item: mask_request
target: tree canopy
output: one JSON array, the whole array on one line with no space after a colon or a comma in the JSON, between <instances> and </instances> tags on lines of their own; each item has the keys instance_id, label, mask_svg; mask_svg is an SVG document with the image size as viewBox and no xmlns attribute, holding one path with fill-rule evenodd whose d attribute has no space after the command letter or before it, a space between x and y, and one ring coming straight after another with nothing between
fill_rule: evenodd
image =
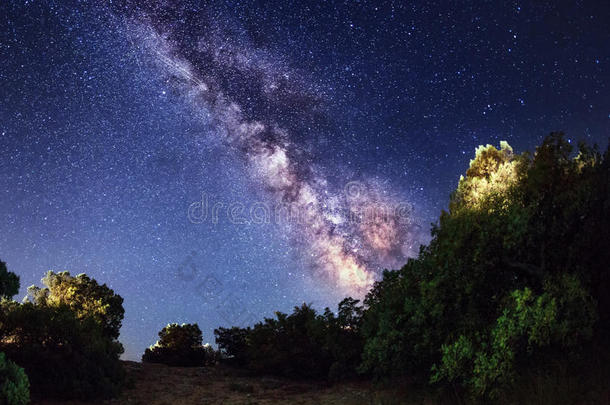
<instances>
[{"instance_id":1,"label":"tree canopy","mask_svg":"<svg viewBox=\"0 0 610 405\"><path fill-rule=\"evenodd\" d=\"M291 314L276 313L276 318L267 318L249 328L220 328L215 331L216 341L223 354L236 364L257 372L297 377L316 378L353 376L355 371L381 379L406 378L417 383L469 394L472 399L494 401L513 388L524 372L550 372L549 367L564 358L563 369L586 371L586 361L600 354L607 357L610 338L610 290L608 266L610 256L610 154L581 144L576 152L559 132L548 136L534 153L516 154L507 142L500 142L500 148L489 145L479 147L452 195L448 206L432 229L432 239L428 246L422 246L418 257L409 260L400 270L386 271L366 296L363 307L350 297L340 302L337 315L327 308L321 315L308 305L296 306Z\"/></svg>"},{"instance_id":2,"label":"tree canopy","mask_svg":"<svg viewBox=\"0 0 610 405\"><path fill-rule=\"evenodd\" d=\"M322 378L337 379L355 375L356 368L359 363L363 344L359 329L362 313L362 308L358 300L347 298L339 304L337 316L327 307L323 314L319 314L309 305L305 304L295 307L291 314L276 312L276 318L266 318L252 327L242 328L236 327L215 329L214 334L221 353L235 363L258 373L275 374L291 377Z\"/></svg>"},{"instance_id":3,"label":"tree canopy","mask_svg":"<svg viewBox=\"0 0 610 405\"><path fill-rule=\"evenodd\" d=\"M521 367L534 358L580 352L582 343L607 336L609 313L608 261L610 234L609 154L581 144L576 155L562 134L554 133L547 137L533 156L527 153L515 155L509 145L503 142L499 150L489 145L478 148L469 168L451 197L448 211L442 213L438 224L433 227L431 243L421 249L419 257L411 260L400 270L386 273L366 297L363 330L365 345L361 370L383 377L409 374L438 385L457 385L465 388L475 397L493 399L512 385Z\"/></svg>"},{"instance_id":4,"label":"tree canopy","mask_svg":"<svg viewBox=\"0 0 610 405\"><path fill-rule=\"evenodd\" d=\"M47 398L105 398L114 396L119 392L124 380L124 373L119 360L124 347L116 340L124 311L122 305L123 299L106 286L83 274L73 278L67 272L56 274L50 271L43 279L46 288L31 287L29 299L23 303L7 300L0 301L0 348L8 358L24 368L30 380L32 391Z\"/></svg>"},{"instance_id":5,"label":"tree canopy","mask_svg":"<svg viewBox=\"0 0 610 405\"><path fill-rule=\"evenodd\" d=\"M8 271L6 263L0 260L0 297L10 298L17 294L19 290L20 286L19 277L15 273Z\"/></svg>"},{"instance_id":6,"label":"tree canopy","mask_svg":"<svg viewBox=\"0 0 610 405\"><path fill-rule=\"evenodd\" d=\"M203 339L201 330L197 324L183 324L171 323L164 327L159 333L159 340L149 348L146 349L142 357L143 362L161 363L173 366L201 366L212 363L217 359L214 350L208 345L202 345Z\"/></svg>"},{"instance_id":7,"label":"tree canopy","mask_svg":"<svg viewBox=\"0 0 610 405\"><path fill-rule=\"evenodd\" d=\"M50 271L42 278L43 288L32 286L28 288L29 297L35 304L55 306L66 305L80 318L93 317L102 327L105 333L114 339L118 338L121 325L124 314L123 299L105 284L99 285L97 281L84 274L72 276L67 271L56 273Z\"/></svg>"}]
</instances>

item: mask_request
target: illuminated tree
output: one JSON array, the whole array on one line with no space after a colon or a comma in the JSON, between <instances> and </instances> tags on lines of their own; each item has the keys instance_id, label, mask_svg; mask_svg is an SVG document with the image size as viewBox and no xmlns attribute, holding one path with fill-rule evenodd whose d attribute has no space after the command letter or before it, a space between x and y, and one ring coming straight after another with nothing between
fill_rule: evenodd
<instances>
[{"instance_id":1,"label":"illuminated tree","mask_svg":"<svg viewBox=\"0 0 610 405\"><path fill-rule=\"evenodd\" d=\"M114 337L115 333L108 330L108 324L101 315L111 312L102 312L100 308L112 308L108 301L121 303L122 299L105 286L99 286L97 282L84 275L73 278L65 272L58 275L48 274L45 278L46 289L30 289L30 300L23 303L5 300L0 301L0 349L13 361L25 369L31 382L32 391L47 398L83 399L115 397L123 386L124 374L119 358L124 348Z\"/></svg>"},{"instance_id":2,"label":"illuminated tree","mask_svg":"<svg viewBox=\"0 0 610 405\"><path fill-rule=\"evenodd\" d=\"M52 306L67 305L80 319L91 316L99 322L105 332L114 339L118 338L121 325L124 314L123 298L104 284L100 285L93 279L84 274L73 276L68 272L55 273L50 270L42 280L44 288L33 286L28 288L29 297L36 305L48 305Z\"/></svg>"},{"instance_id":3,"label":"illuminated tree","mask_svg":"<svg viewBox=\"0 0 610 405\"><path fill-rule=\"evenodd\" d=\"M465 388L475 397L493 399L512 386L525 364L529 367L543 366L548 359L561 356L574 364L592 339L601 342L608 341L610 312L609 262L610 218L610 152L601 155L596 149L581 145L576 156L561 134L550 134L533 155L515 155L508 144L502 142L499 150L489 145L478 148L469 168L451 197L448 211L441 214L438 224L433 227L431 244L421 249L419 258L410 260L400 271L386 272L365 299L366 309L362 328L366 340L361 369L378 377L408 375L421 381L447 386Z\"/></svg>"}]
</instances>

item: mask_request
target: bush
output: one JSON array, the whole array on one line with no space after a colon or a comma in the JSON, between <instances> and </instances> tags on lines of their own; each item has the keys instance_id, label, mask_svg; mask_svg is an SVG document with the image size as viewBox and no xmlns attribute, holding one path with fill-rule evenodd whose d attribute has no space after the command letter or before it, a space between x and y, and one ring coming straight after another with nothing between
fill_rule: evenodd
<instances>
[{"instance_id":1,"label":"bush","mask_svg":"<svg viewBox=\"0 0 610 405\"><path fill-rule=\"evenodd\" d=\"M185 324L179 325L174 323L166 325L159 333L159 340L152 346L146 349L142 357L142 362L160 363L172 366L202 366L206 364L212 364L216 362L217 357L213 349L207 345L202 345L202 333L197 324Z\"/></svg>"},{"instance_id":2,"label":"bush","mask_svg":"<svg viewBox=\"0 0 610 405\"><path fill-rule=\"evenodd\" d=\"M6 358L4 353L0 353L0 403L7 405L26 405L29 401L29 381L23 369L11 361Z\"/></svg>"},{"instance_id":3,"label":"bush","mask_svg":"<svg viewBox=\"0 0 610 405\"><path fill-rule=\"evenodd\" d=\"M574 276L565 275L555 281L546 283L544 293L537 296L528 288L512 291L509 303L503 313L497 320L489 335L479 334L475 342L462 335L452 345L443 345L440 366L433 366L432 382L446 380L450 382L458 381L463 385L467 386L476 397L499 398L502 389L513 385L517 378L516 360L519 356L524 357L545 348L554 346L562 348L566 355L581 343L591 338L593 325L596 319L593 302Z\"/></svg>"}]
</instances>

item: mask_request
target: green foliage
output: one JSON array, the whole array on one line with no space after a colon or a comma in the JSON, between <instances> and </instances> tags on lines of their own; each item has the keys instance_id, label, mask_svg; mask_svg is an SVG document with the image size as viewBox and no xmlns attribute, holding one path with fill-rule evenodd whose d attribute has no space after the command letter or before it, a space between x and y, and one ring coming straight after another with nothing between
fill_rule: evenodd
<instances>
[{"instance_id":1,"label":"green foliage","mask_svg":"<svg viewBox=\"0 0 610 405\"><path fill-rule=\"evenodd\" d=\"M31 289L34 293L33 300L21 303L5 300L0 303L0 348L7 356L25 369L32 385L32 391L45 397L86 399L93 398L106 398L116 396L123 384L124 374L119 358L124 348L114 337L115 333L106 323L101 321L99 308L110 308L103 301L122 302L120 296L111 296L112 291L85 276L78 276L78 282L65 289L66 293L59 298L58 289L51 281L49 290ZM67 274L61 276L67 278L67 284L72 282ZM99 293L101 288L106 293L102 297ZM122 319L122 305L119 312Z\"/></svg>"},{"instance_id":2,"label":"green foliage","mask_svg":"<svg viewBox=\"0 0 610 405\"><path fill-rule=\"evenodd\" d=\"M360 328L362 308L358 304L357 300L347 298L339 304L337 317L327 308L323 315L317 314L315 310L305 304L294 308L292 315L276 312L276 319L268 318L250 328L220 328L215 331L216 341L223 355L235 364L243 365L255 372L263 374L275 374L298 378L324 378L329 377L334 380L351 377L355 374L355 368L359 362L363 343L360 333Z\"/></svg>"},{"instance_id":3,"label":"green foliage","mask_svg":"<svg viewBox=\"0 0 610 405\"><path fill-rule=\"evenodd\" d=\"M577 157L572 157L571 147L560 134L550 134L532 157L527 153L517 156L505 142L499 150L489 145L477 149L475 158L451 198L448 212L443 212L438 223L432 230L433 238L430 245L421 249L419 257L410 261L399 271L387 272L366 297L362 328L365 341L361 370L381 378L407 375L423 383L428 381L441 387L467 388L473 397L491 399L510 389L519 373L533 364L544 364L559 355L577 359L591 340L607 341L608 333L610 285L607 265L609 261L610 199L609 153L602 154L581 144Z\"/></svg>"},{"instance_id":4,"label":"green foliage","mask_svg":"<svg viewBox=\"0 0 610 405\"><path fill-rule=\"evenodd\" d=\"M5 354L0 352L0 404L7 405L24 405L28 403L30 398L29 387L29 381L23 369L10 360L6 359Z\"/></svg>"},{"instance_id":5,"label":"green foliage","mask_svg":"<svg viewBox=\"0 0 610 405\"><path fill-rule=\"evenodd\" d=\"M481 146L475 150L475 159L470 161L470 166L466 173L466 178L461 177L457 189L451 198L450 207L450 211L454 212L462 208L480 208L491 195L504 192L519 179L520 160L515 158L512 148L503 140L500 151L491 145Z\"/></svg>"},{"instance_id":6,"label":"green foliage","mask_svg":"<svg viewBox=\"0 0 610 405\"><path fill-rule=\"evenodd\" d=\"M19 278L16 274L7 270L6 263L0 260L0 298L10 298L18 293L20 285Z\"/></svg>"},{"instance_id":7,"label":"green foliage","mask_svg":"<svg viewBox=\"0 0 610 405\"><path fill-rule=\"evenodd\" d=\"M442 357L439 366L433 366L431 382L436 383L445 380L450 383L459 382L468 386L475 396L497 398L502 388L512 385L516 377L516 367L515 360L519 354L530 355L543 348L553 345L566 351L591 338L593 331L593 325L596 320L594 303L577 278L572 275L562 275L558 280L545 283L544 292L537 297L529 287L510 293L510 301L488 335L476 334L474 343L467 337L462 334L454 344L442 345Z\"/></svg>"},{"instance_id":8,"label":"green foliage","mask_svg":"<svg viewBox=\"0 0 610 405\"><path fill-rule=\"evenodd\" d=\"M92 317L98 321L108 335L113 338L118 338L122 320L124 315L123 298L104 284L100 285L93 279L84 274L80 274L72 277L69 272L56 273L49 271L41 281L46 286L42 288L34 286L28 287L28 293L33 303L44 305L67 305L79 318Z\"/></svg>"},{"instance_id":9,"label":"green foliage","mask_svg":"<svg viewBox=\"0 0 610 405\"><path fill-rule=\"evenodd\" d=\"M202 366L205 364L213 364L216 360L217 356L211 347L202 345L202 333L197 324L184 324L180 325L173 323L163 328L159 333L159 340L152 346L146 349L142 357L142 362L160 363L172 366Z\"/></svg>"},{"instance_id":10,"label":"green foliage","mask_svg":"<svg viewBox=\"0 0 610 405\"><path fill-rule=\"evenodd\" d=\"M381 281L376 283L367 296L364 302L367 309L364 314L362 329L363 334L366 339L363 354L363 360L359 371L372 373L374 377L393 377L405 374L416 375L431 343L432 336L426 336L427 329L422 327L422 322L426 314L417 296L419 292L408 282L412 279L403 277L399 272L391 272L385 271ZM405 267L404 271L415 270L412 265L415 261L409 261ZM410 316L402 315L408 309Z\"/></svg>"}]
</instances>

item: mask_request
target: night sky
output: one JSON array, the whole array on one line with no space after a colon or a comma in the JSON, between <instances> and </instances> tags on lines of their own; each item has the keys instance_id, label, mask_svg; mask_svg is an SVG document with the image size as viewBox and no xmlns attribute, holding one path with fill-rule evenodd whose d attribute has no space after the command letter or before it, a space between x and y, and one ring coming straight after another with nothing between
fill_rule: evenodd
<instances>
[{"instance_id":1,"label":"night sky","mask_svg":"<svg viewBox=\"0 0 610 405\"><path fill-rule=\"evenodd\" d=\"M478 145L507 140L517 152L533 149L550 131L563 130L574 145L580 140L606 147L610 133L609 51L610 47L610 2L456 2L454 7L422 1L373 2L269 1L192 1L186 2L0 1L0 259L22 278L19 299L49 270L86 273L111 287L124 298L125 315L120 340L126 347L126 359L138 359L167 322L197 322L210 343L214 327L248 324L305 302L333 308L348 294L361 299L383 268L398 268L429 239L430 224L437 219Z\"/></svg>"}]
</instances>

